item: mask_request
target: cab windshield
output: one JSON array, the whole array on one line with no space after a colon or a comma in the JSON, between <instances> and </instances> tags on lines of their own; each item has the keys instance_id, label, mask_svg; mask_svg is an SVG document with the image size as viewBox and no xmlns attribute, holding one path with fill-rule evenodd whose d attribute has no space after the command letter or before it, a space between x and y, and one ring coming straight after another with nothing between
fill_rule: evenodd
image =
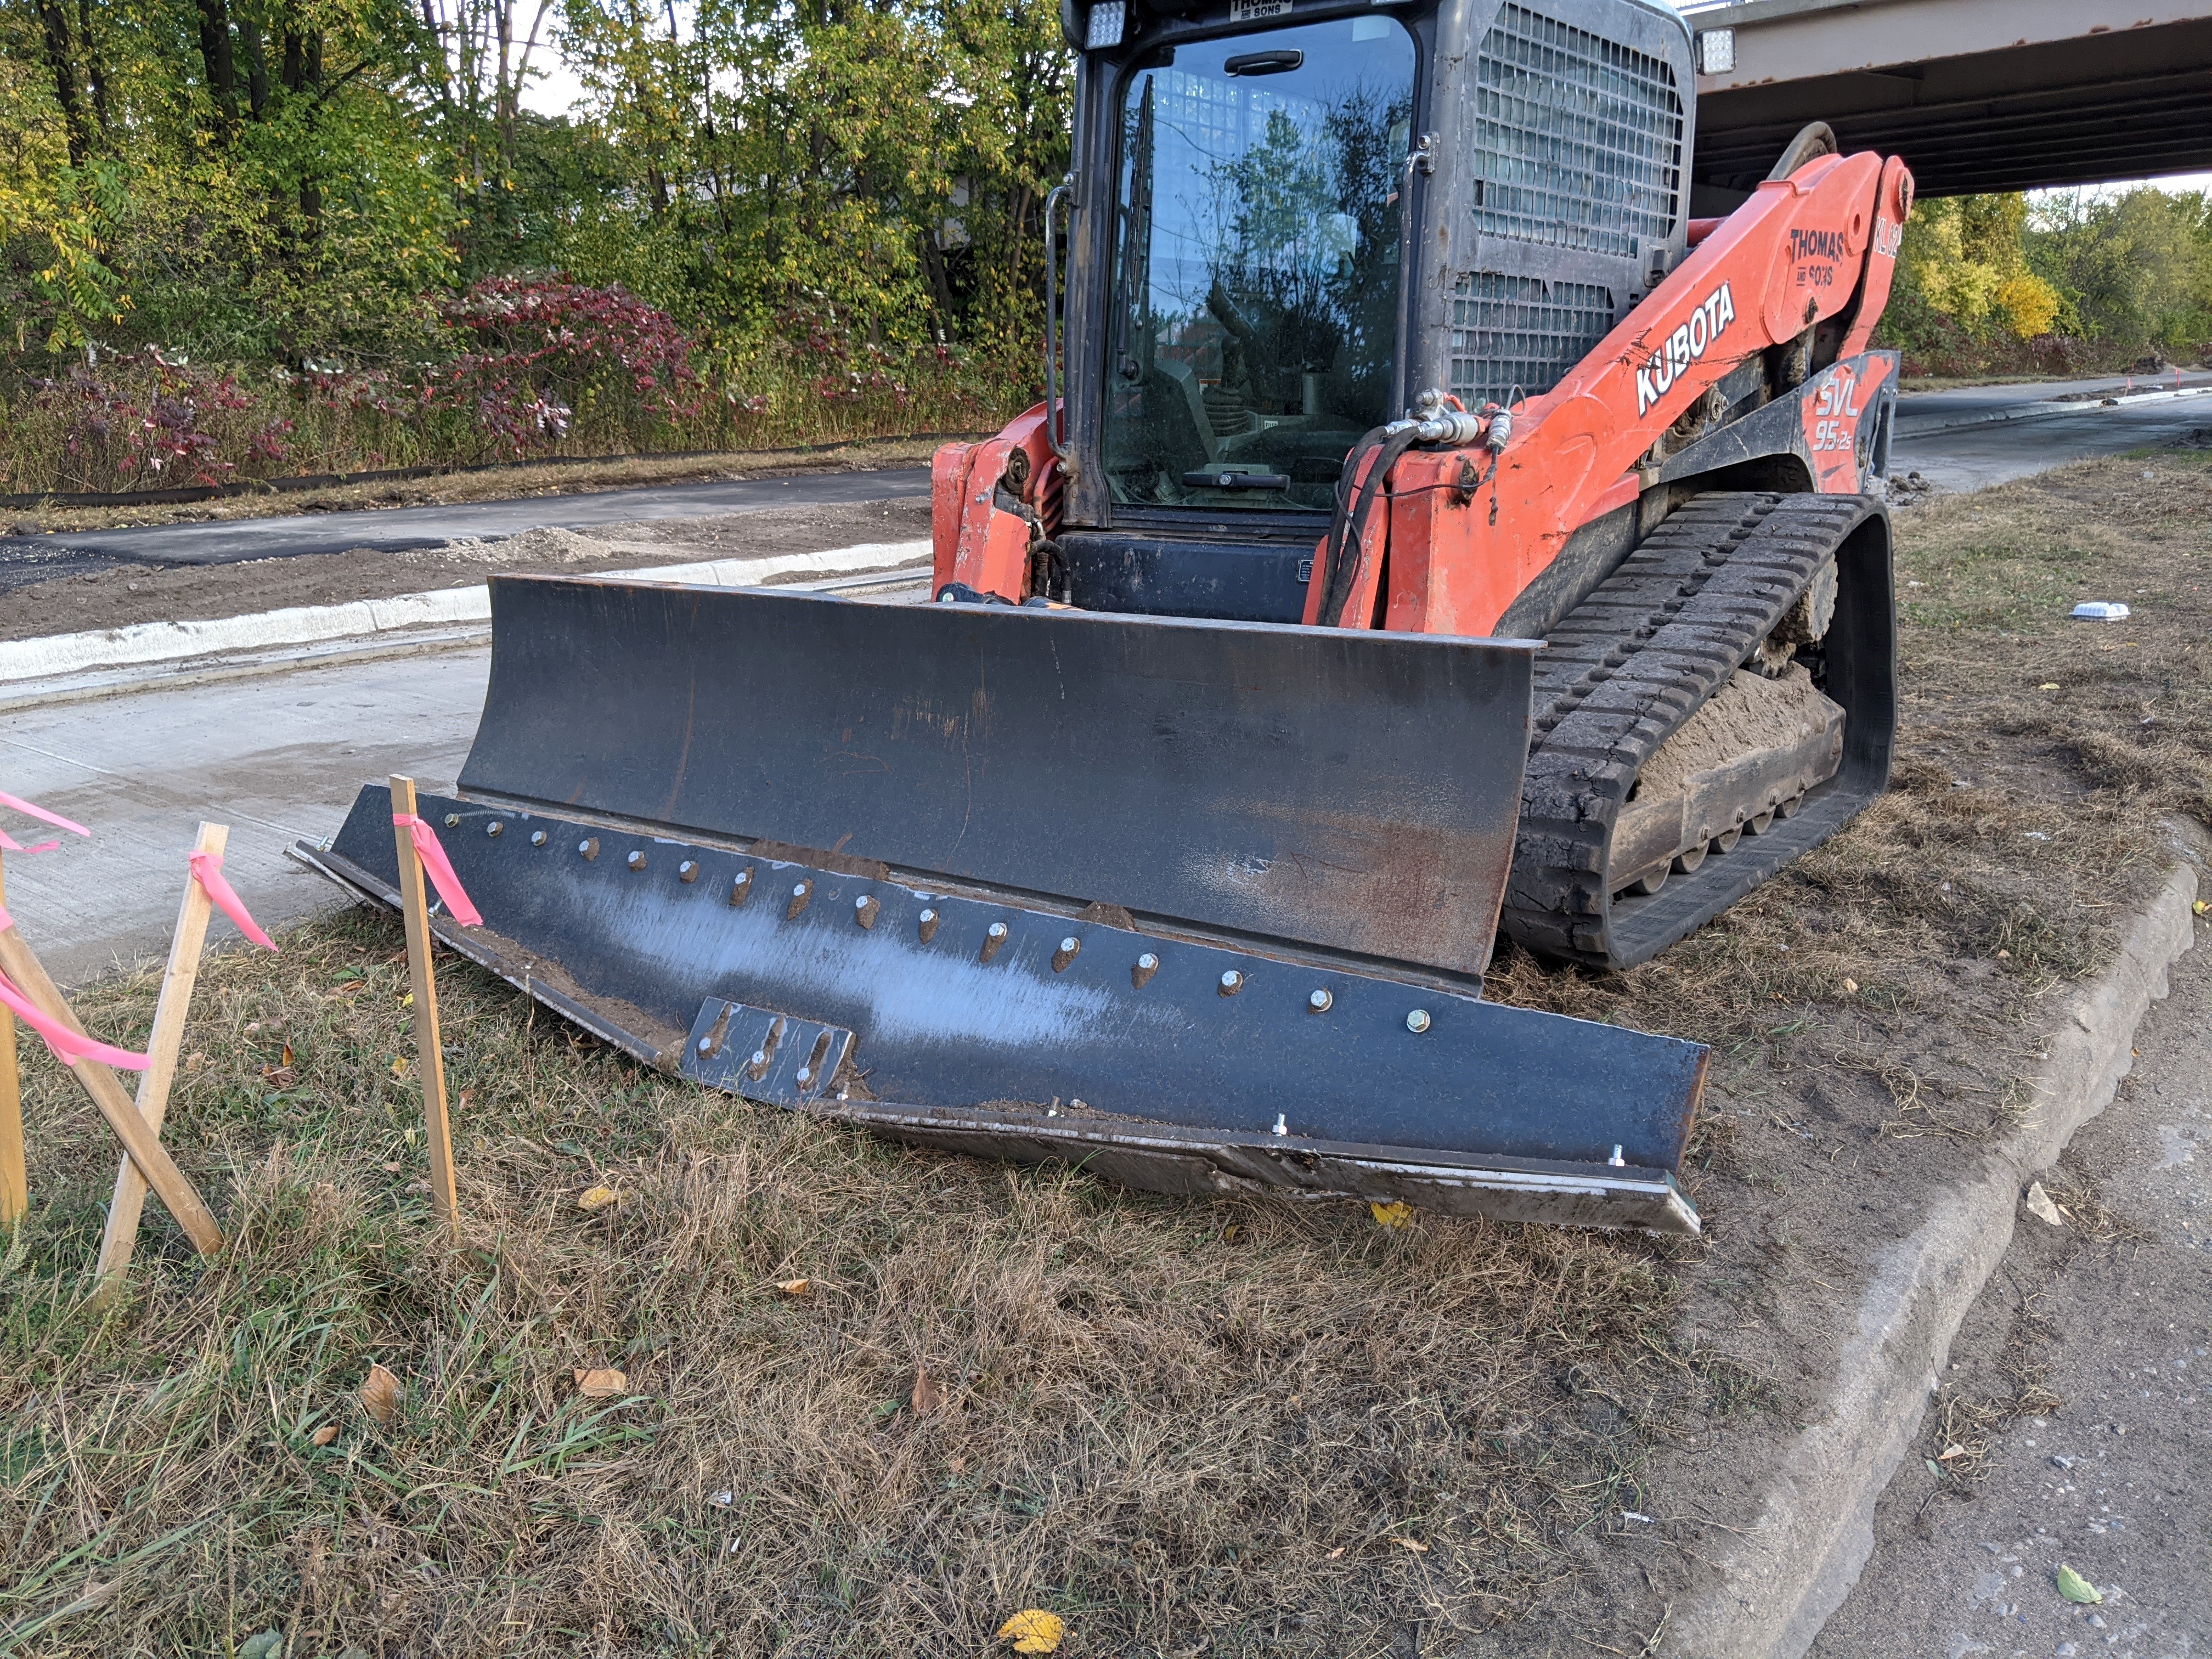
<instances>
[{"instance_id":1,"label":"cab windshield","mask_svg":"<svg viewBox=\"0 0 2212 1659\"><path fill-rule=\"evenodd\" d=\"M1359 434L1387 420L1397 332L1400 219L1396 191L1407 146L1415 55L1412 37L1394 18L1370 15L1161 49L1138 64L1124 98L1104 464L1115 502L1226 509L1328 508L1343 459Z\"/></svg>"}]
</instances>

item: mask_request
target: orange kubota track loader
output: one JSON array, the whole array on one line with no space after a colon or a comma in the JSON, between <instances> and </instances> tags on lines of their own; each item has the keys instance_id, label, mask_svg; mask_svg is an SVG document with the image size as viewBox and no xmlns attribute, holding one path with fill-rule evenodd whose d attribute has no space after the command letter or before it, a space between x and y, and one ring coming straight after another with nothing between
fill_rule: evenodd
<instances>
[{"instance_id":1,"label":"orange kubota track loader","mask_svg":"<svg viewBox=\"0 0 2212 1659\"><path fill-rule=\"evenodd\" d=\"M1072 173L1048 206L1048 398L994 439L939 453L931 605L595 579L495 578L491 684L456 793L425 800L487 925L441 936L608 1041L704 1084L943 1148L1082 1165L1140 1188L1399 1198L1460 1212L1694 1231L1674 1176L1705 1075L1701 1046L1486 1002L1480 981L1499 929L1548 959L1618 968L1658 951L1839 827L1886 786L1896 708L1888 520L1880 501L1897 363L1869 347L1912 192L1897 160L1840 154L1816 125L1725 217L1688 216L1694 85L1686 27L1645 0L1065 2L1061 22L1080 61ZM300 854L372 898L396 896L388 795L368 788L335 840Z\"/></svg>"}]
</instances>

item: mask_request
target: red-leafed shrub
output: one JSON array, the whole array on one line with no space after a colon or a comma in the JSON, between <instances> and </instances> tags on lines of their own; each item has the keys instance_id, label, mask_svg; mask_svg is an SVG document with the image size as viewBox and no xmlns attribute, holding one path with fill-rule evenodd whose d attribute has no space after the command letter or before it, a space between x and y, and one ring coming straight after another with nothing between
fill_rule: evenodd
<instances>
[{"instance_id":1,"label":"red-leafed shrub","mask_svg":"<svg viewBox=\"0 0 2212 1659\"><path fill-rule=\"evenodd\" d=\"M240 449L260 459L283 459L289 422L268 417L257 399L228 373L196 368L150 348L142 354L109 360L106 365L75 364L63 375L34 382L33 405L52 425L52 440L60 450L61 471L71 487L93 489L216 484L238 470L223 452Z\"/></svg>"},{"instance_id":2,"label":"red-leafed shrub","mask_svg":"<svg viewBox=\"0 0 2212 1659\"><path fill-rule=\"evenodd\" d=\"M706 389L694 362L696 345L668 314L615 286L599 289L556 276L486 278L445 309L445 322L462 336L465 348L456 359L432 371L427 390L431 401L467 413L496 452L510 458L552 448L572 433L616 435L632 442L641 430L678 425L700 414Z\"/></svg>"}]
</instances>

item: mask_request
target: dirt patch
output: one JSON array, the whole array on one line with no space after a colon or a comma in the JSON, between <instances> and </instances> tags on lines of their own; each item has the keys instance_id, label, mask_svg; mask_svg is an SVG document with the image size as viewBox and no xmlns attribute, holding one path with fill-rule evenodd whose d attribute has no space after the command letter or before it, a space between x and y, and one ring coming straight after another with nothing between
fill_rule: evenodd
<instances>
[{"instance_id":1,"label":"dirt patch","mask_svg":"<svg viewBox=\"0 0 2212 1659\"><path fill-rule=\"evenodd\" d=\"M1712 1542L1752 1526L1775 1460L1833 1371L1871 1267L2018 1112L2041 1033L2158 875L2157 813L2212 806L2212 473L2201 456L2094 463L1920 511L1903 528L1905 729L1896 789L1844 834L1648 966L1620 976L1549 970L1509 950L1489 980L1499 998L1711 1042L1713 1086L1683 1175L1707 1231L1680 1242L1419 1217L1392 1229L1358 1206L1143 1197L1069 1170L1020 1170L917 1151L680 1086L587 1040L458 959L441 977L468 1227L458 1249L430 1231L416 1097L392 1066L408 1048L404 965L391 922L356 913L295 933L281 957L223 955L205 975L168 1139L232 1233L224 1255L201 1266L153 1211L134 1304L105 1322L78 1300L114 1162L91 1110L41 1054L27 1054L33 1213L15 1249L0 1342L0 1530L24 1561L70 1564L0 1592L0 1620L38 1619L115 1577L129 1590L40 1629L42 1653L203 1647L282 1628L297 1652L480 1647L545 1655L722 1642L735 1652L982 1652L1008 1613L1045 1606L1069 1619L1068 1655L1638 1655L1708 1574ZM155 988L143 977L93 987L79 1006L102 1036L143 1037ZM401 1421L377 1428L357 1403L372 1359L406 1383ZM573 1369L612 1364L629 1375L623 1399L580 1401ZM2129 625L2073 624L2063 611L2081 597L2127 599ZM950 1403L917 1416L910 1384L925 1366ZM604 1183L622 1198L586 1217L574 1196Z\"/></svg>"},{"instance_id":2,"label":"dirt patch","mask_svg":"<svg viewBox=\"0 0 2212 1659\"><path fill-rule=\"evenodd\" d=\"M1638 775L1633 799L1646 804L1683 792L1698 775L1717 768L1749 750L1796 744L1825 725L1834 706L1814 688L1808 671L1794 663L1780 676L1771 679L1750 670L1739 670L1653 756Z\"/></svg>"},{"instance_id":3,"label":"dirt patch","mask_svg":"<svg viewBox=\"0 0 2212 1659\"><path fill-rule=\"evenodd\" d=\"M6 510L0 521L15 534L21 524L48 532L165 524L219 521L306 513L445 504L598 492L654 483L763 477L927 465L945 438L870 440L829 449L764 451L701 457L638 458L610 462L556 461L407 480L386 480L285 494L241 495L205 502L165 506L151 504Z\"/></svg>"},{"instance_id":4,"label":"dirt patch","mask_svg":"<svg viewBox=\"0 0 2212 1659\"><path fill-rule=\"evenodd\" d=\"M771 508L704 518L604 526L581 531L541 527L495 541L457 540L440 547L392 551L363 549L215 565L169 568L119 567L13 588L0 615L0 640L22 639L156 621L203 620L293 606L323 605L483 583L494 572L580 574L657 564L810 552L866 543L926 540L930 533L928 497L919 495L869 502Z\"/></svg>"}]
</instances>

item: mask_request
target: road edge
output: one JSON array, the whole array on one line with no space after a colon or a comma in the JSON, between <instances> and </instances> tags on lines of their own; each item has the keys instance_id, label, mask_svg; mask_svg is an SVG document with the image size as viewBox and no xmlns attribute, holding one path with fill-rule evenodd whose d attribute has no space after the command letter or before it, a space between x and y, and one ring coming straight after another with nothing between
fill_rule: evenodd
<instances>
[{"instance_id":1,"label":"road edge","mask_svg":"<svg viewBox=\"0 0 2212 1659\"><path fill-rule=\"evenodd\" d=\"M1958 1328L2009 1245L2024 1181L2055 1161L2077 1128L2106 1108L2131 1066L2132 1036L2152 1003L2167 995L2167 969L2193 945L2192 905L2199 889L2199 866L2212 862L2203 832L2181 819L2166 821L2173 862L2158 891L2130 921L2112 963L2079 992L2048 1039L2048 1059L2029 1081L2039 1103L2009 1134L1987 1150L1974 1172L1936 1202L1917 1230L1884 1253L1860 1299L1858 1331L1834 1366L1835 1383L1811 1411L1812 1422L1778 1460L1757 1516L1730 1551L1712 1559L1720 1577L1674 1609L1661 1654L1667 1659L1800 1659L1856 1583L1873 1549L1874 1504L1904 1462Z\"/></svg>"}]
</instances>

